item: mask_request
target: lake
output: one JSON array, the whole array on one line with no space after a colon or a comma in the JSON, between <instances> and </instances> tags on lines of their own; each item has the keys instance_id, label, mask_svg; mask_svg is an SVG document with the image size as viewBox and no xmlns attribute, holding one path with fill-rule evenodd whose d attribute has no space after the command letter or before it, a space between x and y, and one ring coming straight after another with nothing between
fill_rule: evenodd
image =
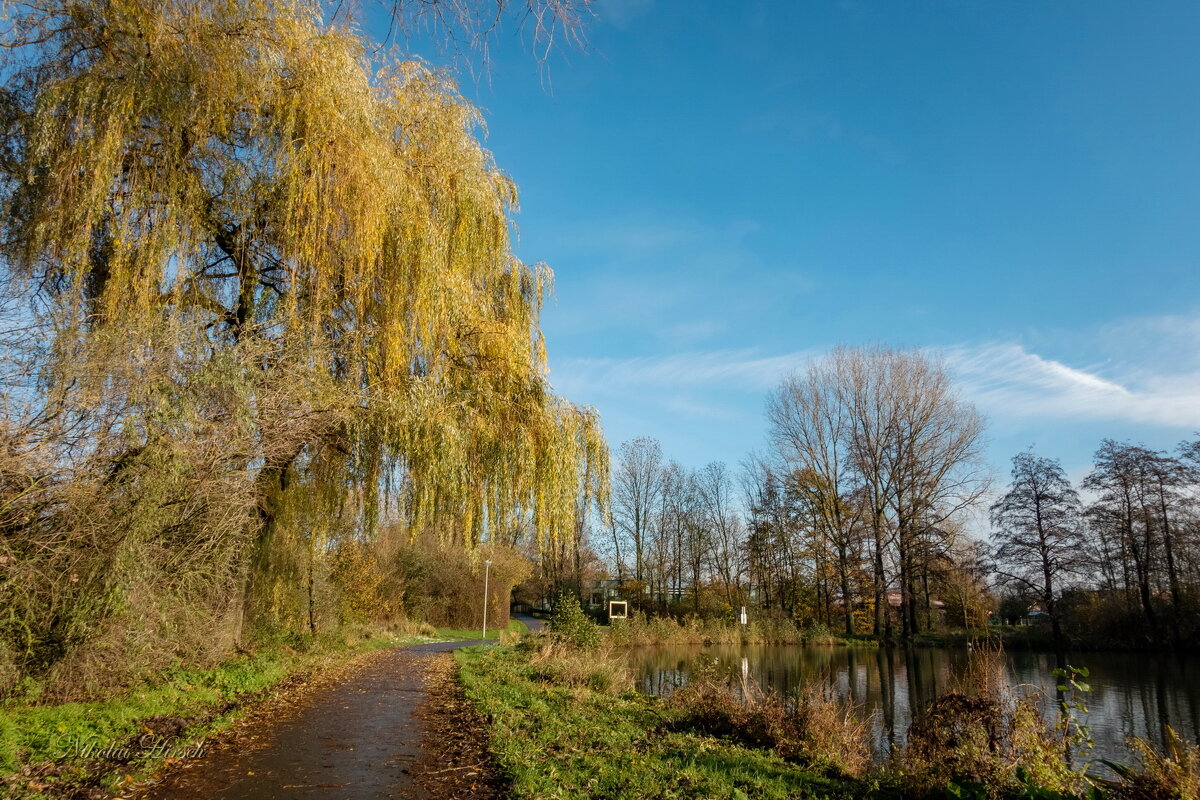
<instances>
[{"instance_id":1,"label":"lake","mask_svg":"<svg viewBox=\"0 0 1200 800\"><path fill-rule=\"evenodd\" d=\"M629 654L641 692L663 696L684 683L701 658L715 659L720 669L734 676L744 675L786 694L814 680L833 695L850 700L872 715L873 743L877 757L884 757L894 745L902 744L914 710L951 687L971 656L966 649L776 646L679 646L639 648ZM1068 663L1089 668L1091 692L1083 699L1090 710L1081 721L1090 726L1096 745L1091 756L1122 762L1133 760L1124 740L1133 734L1163 744L1163 725L1170 725L1187 741L1200 741L1200 657L1149 653L1089 652L1070 657ZM1054 714L1054 658L1052 654L1016 651L1003 654L1009 682L1023 692L1039 692L1044 713Z\"/></svg>"}]
</instances>

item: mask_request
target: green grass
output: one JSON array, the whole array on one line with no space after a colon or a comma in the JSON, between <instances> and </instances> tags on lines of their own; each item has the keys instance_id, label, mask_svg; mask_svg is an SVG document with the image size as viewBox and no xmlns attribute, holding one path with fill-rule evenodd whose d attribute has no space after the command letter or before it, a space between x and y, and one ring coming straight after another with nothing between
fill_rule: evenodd
<instances>
[{"instance_id":1,"label":"green grass","mask_svg":"<svg viewBox=\"0 0 1200 800\"><path fill-rule=\"evenodd\" d=\"M438 628L438 637L449 640L479 640L483 638L481 629L470 629ZM526 624L516 619L510 619L506 627L501 630L489 627L487 633L487 640L498 639L502 633L512 633L523 634L529 632Z\"/></svg>"},{"instance_id":2,"label":"green grass","mask_svg":"<svg viewBox=\"0 0 1200 800\"><path fill-rule=\"evenodd\" d=\"M688 799L725 798L799 799L942 800L969 798L976 800L1098 800L1109 796L1098 788L1047 788L1035 784L1033 776L1050 774L1032 769L1040 762L1013 764L1015 774L1004 773L985 786L970 768L979 754L950 736L938 751L877 766L861 778L852 777L821 758L818 744L811 760L787 761L771 746L745 745L754 738L713 736L695 723L694 704L674 704L627 689L629 681L598 680L605 667L615 665L603 653L519 646L469 647L455 653L465 694L489 722L488 745L516 800L586 800L590 798ZM945 763L968 765L962 774L943 775ZM1041 755L1062 755L1056 744ZM1134 794L1117 794L1112 797L1133 798Z\"/></svg>"},{"instance_id":3,"label":"green grass","mask_svg":"<svg viewBox=\"0 0 1200 800\"><path fill-rule=\"evenodd\" d=\"M849 798L861 796L864 787L856 781L824 777L784 761L772 751L747 748L722 739L689 732L672 732L663 727L679 713L657 699L629 692L616 696L579 686L569 687L546 682L521 649L513 647L489 648L476 647L456 652L465 693L491 721L490 748L510 782L512 798L760 798L767 800L790 798Z\"/></svg>"},{"instance_id":4,"label":"green grass","mask_svg":"<svg viewBox=\"0 0 1200 800\"><path fill-rule=\"evenodd\" d=\"M334 637L319 637L296 643L301 649L280 645L262 647L251 655L240 657L208 669L174 669L163 673L154 681L102 700L41 705L13 700L0 705L0 776L12 775L25 767L33 767L37 777L6 788L12 797L53 797L71 794L71 786L90 785L109 789L128 775L141 776L152 770L168 753L133 752L133 762L125 765L82 757L79 751L127 748L148 730L145 723L156 718L178 719L184 728L177 744L193 743L227 726L241 714L242 705L294 674L315 672L334 667L372 650L429 641L422 638L371 637L349 643Z\"/></svg>"}]
</instances>

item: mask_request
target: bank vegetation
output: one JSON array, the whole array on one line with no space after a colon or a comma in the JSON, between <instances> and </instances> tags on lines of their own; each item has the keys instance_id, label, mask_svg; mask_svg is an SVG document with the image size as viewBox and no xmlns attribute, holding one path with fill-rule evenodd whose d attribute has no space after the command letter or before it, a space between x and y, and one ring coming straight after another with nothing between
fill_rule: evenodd
<instances>
[{"instance_id":1,"label":"bank vegetation","mask_svg":"<svg viewBox=\"0 0 1200 800\"><path fill-rule=\"evenodd\" d=\"M569 626L547 635L527 637L517 646L459 651L457 658L466 695L490 721L489 745L516 798L662 797L729 798L1023 798L1027 800L1126 800L1156 798L1196 798L1200 782L1200 748L1172 737L1165 752L1140 739L1130 742L1142 761L1136 765L1108 765L1107 777L1100 777L1087 757L1087 737L1074 716L1081 699L1073 694L1063 717L1044 718L1039 698L1007 684L997 651L979 651L955 686L919 710L901 746L887 754L872 752L870 717L815 684L786 697L764 689L747 678L723 674L713 666L696 670L685 685L663 699L638 693L621 649L609 645L581 646ZM1085 687L1073 671L1065 679Z\"/></svg>"}]
</instances>

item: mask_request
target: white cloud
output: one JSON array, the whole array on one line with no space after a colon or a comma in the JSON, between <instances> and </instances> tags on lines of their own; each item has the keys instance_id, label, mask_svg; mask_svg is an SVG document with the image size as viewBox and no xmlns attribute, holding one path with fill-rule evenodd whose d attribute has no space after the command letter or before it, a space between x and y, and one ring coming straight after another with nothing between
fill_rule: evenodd
<instances>
[{"instance_id":1,"label":"white cloud","mask_svg":"<svg viewBox=\"0 0 1200 800\"><path fill-rule=\"evenodd\" d=\"M1200 428L1200 372L1189 371L1171 374L1167 365L1159 364L1157 370L1143 364L1122 370L1115 377L1106 377L1094 369L1075 367L1031 353L1021 345L1010 343L991 343L977 346L960 346L945 351L948 363L954 370L967 397L993 416L1068 419L1113 420L1171 427Z\"/></svg>"},{"instance_id":2,"label":"white cloud","mask_svg":"<svg viewBox=\"0 0 1200 800\"><path fill-rule=\"evenodd\" d=\"M569 359L559 365L551 377L556 387L570 396L572 391L675 390L686 387L697 389L731 389L754 392L764 392L776 384L787 373L801 365L814 354L807 351L773 356L763 356L751 349L725 349L659 356L624 359Z\"/></svg>"},{"instance_id":3,"label":"white cloud","mask_svg":"<svg viewBox=\"0 0 1200 800\"><path fill-rule=\"evenodd\" d=\"M943 355L965 397L1004 427L1003 420L1098 421L1200 430L1200 373L1190 352L1116 363L1104 362L1102 366L1069 364L1037 354L1016 342L989 342L936 349ZM622 359L580 358L557 361L551 378L558 391L585 403L601 398L621 398L698 419L748 413L744 404L751 395L756 408L761 408L761 398L786 375L825 351L809 350L770 355L749 348L700 351ZM1126 329L1125 347L1133 352L1132 329ZM1154 322L1138 329L1148 334L1162 327ZM1181 335L1189 327L1174 323L1170 329Z\"/></svg>"}]
</instances>

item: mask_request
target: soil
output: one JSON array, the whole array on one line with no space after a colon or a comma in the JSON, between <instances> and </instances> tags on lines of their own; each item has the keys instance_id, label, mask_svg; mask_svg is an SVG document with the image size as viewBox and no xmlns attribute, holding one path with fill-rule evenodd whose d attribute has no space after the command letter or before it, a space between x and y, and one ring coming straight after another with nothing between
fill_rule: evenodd
<instances>
[{"instance_id":1,"label":"soil","mask_svg":"<svg viewBox=\"0 0 1200 800\"><path fill-rule=\"evenodd\" d=\"M506 796L506 783L499 774L488 751L486 733L489 722L467 701L457 680L454 662L448 653L429 660L426 675L427 698L418 708L416 713L422 724L422 756L413 772L424 794L416 795L440 800L452 798L502 798Z\"/></svg>"}]
</instances>

